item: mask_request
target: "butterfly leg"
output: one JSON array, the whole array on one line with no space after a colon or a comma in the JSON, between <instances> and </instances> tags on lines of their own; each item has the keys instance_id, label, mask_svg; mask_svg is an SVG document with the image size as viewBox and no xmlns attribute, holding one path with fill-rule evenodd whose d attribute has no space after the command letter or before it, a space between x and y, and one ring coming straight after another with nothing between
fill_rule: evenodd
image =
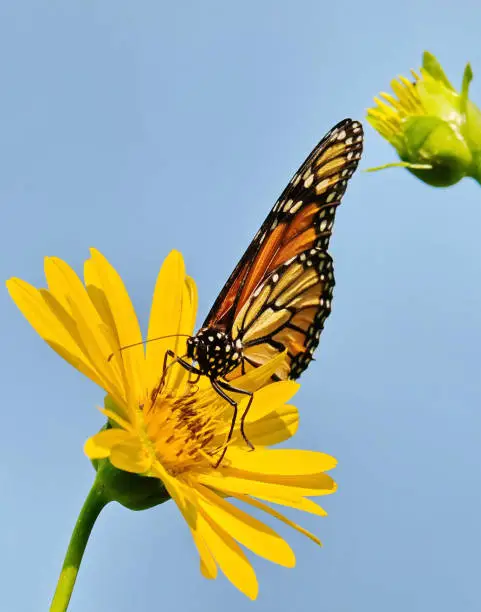
<instances>
[{"instance_id":1,"label":"butterfly leg","mask_svg":"<svg viewBox=\"0 0 481 612\"><path fill-rule=\"evenodd\" d=\"M189 369L188 384L189 384L191 388L191 392L194 393L194 389L199 381L202 374L200 371L196 372L192 371L194 370ZM191 375L194 374L194 376Z\"/></svg>"},{"instance_id":2,"label":"butterfly leg","mask_svg":"<svg viewBox=\"0 0 481 612\"><path fill-rule=\"evenodd\" d=\"M217 393L226 401L232 406L233 410L233 414L229 431L225 444L220 457L217 461L215 466L216 468L219 466L223 459L227 450L227 447L232 437L235 424L237 418L237 414L238 406L236 401L232 398L226 394L222 387L220 382L214 379L211 379L212 386Z\"/></svg>"},{"instance_id":3,"label":"butterfly leg","mask_svg":"<svg viewBox=\"0 0 481 612\"><path fill-rule=\"evenodd\" d=\"M254 450L254 446L248 439L245 433L245 419L251 407L253 400L254 396L252 392L235 387L223 381L218 381L219 386L223 389L227 391L239 393L250 396L246 407L242 415L240 423L240 431L242 436L248 447L252 450ZM231 429L234 428L232 424Z\"/></svg>"},{"instance_id":4,"label":"butterfly leg","mask_svg":"<svg viewBox=\"0 0 481 612\"><path fill-rule=\"evenodd\" d=\"M175 353L171 350L167 350L164 356L162 370L162 375L159 384L153 391L151 395L151 405L153 406L155 403L159 394L165 385L165 381L167 373L168 367L173 364L174 362L168 366L167 365L168 358L175 358Z\"/></svg>"}]
</instances>

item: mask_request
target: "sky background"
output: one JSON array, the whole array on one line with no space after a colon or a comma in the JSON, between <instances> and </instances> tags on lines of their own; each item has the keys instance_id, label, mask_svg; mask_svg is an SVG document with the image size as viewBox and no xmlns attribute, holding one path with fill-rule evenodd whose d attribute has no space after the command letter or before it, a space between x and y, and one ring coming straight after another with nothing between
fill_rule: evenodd
<instances>
[{"instance_id":1,"label":"sky background","mask_svg":"<svg viewBox=\"0 0 481 612\"><path fill-rule=\"evenodd\" d=\"M289 178L324 133L345 116L362 120L374 94L387 89L391 78L419 66L424 48L436 54L457 87L466 61L471 61L475 75L470 96L481 104L481 4L461 1L442 10L438 2L409 0L395 8L379 0L345 3L260 1L134 2L122 0L69 2L23 0L0 3L0 278L19 277L43 287L43 256L58 255L80 272L91 245L102 251L124 278L145 330L154 282L161 262L172 248L181 250L200 293L198 324ZM255 605L221 577L211 583L201 577L194 544L173 502L138 514L111 503L95 525L69 611L128 612L135 610L228 611L321 610L325 612L480 611L481 487L480 455L481 421L481 187L470 179L444 191L430 188L400 169L376 174L356 173L339 210L331 246L337 279L333 309L317 353L296 399L302 425L292 445L326 452L338 457L338 493L323 499L328 518L291 514L323 539L324 548L278 525L297 553L297 568L288 570L251 556L261 585ZM3 395L1 456L0 609L9 612L48 610L70 533L95 474L82 451L83 442L104 424L96 408L104 393L58 357L29 327L4 290L0 296L0 363ZM362 169L395 160L394 151L367 125Z\"/></svg>"}]
</instances>

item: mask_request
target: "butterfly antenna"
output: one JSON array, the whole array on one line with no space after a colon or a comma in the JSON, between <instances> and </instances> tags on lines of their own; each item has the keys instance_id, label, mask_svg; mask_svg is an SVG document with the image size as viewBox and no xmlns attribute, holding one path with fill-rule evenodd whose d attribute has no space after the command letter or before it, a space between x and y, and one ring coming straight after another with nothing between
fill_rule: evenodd
<instances>
[{"instance_id":1,"label":"butterfly antenna","mask_svg":"<svg viewBox=\"0 0 481 612\"><path fill-rule=\"evenodd\" d=\"M109 363L114 356L116 352L120 353L127 349L137 346L146 344L149 342L156 341L168 338L175 337L191 337L191 334L172 334L148 339L121 347L116 351L109 355L107 360Z\"/></svg>"}]
</instances>

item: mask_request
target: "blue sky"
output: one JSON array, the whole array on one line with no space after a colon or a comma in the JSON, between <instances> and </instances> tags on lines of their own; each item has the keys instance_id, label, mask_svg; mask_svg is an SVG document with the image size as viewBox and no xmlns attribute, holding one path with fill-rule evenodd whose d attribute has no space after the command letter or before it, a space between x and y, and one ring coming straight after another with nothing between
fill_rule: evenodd
<instances>
[{"instance_id":1,"label":"blue sky","mask_svg":"<svg viewBox=\"0 0 481 612\"><path fill-rule=\"evenodd\" d=\"M432 0L391 7L377 0L359 3L281 2L129 2L122 0L40 3L27 0L0 5L1 143L0 147L1 279L17 276L42 287L44 255L57 255L80 271L92 245L100 249L123 275L144 327L158 267L171 248L180 249L200 289L199 324L230 272L293 172L329 127L346 116L362 120L371 100L395 75L419 66L424 48L437 55L452 81L459 85L465 62L471 60L475 76L470 95L481 104L480 4L460 0L451 12ZM338 212L332 245L337 281L334 303L315 362L304 377L296 403L302 414L295 446L328 452L338 457L338 493L324 500L328 518L297 517L324 540L323 549L280 527L297 553L297 567L290 571L253 557L261 589L254 605L221 577L211 584L201 577L193 543L173 503L138 514L112 504L101 515L88 548L69 610L98 612L143 610L222 611L310 609L331 612L478 611L481 495L480 459L481 405L481 187L469 179L446 191L429 188L402 170L373 174L357 173ZM95 408L104 394L59 358L32 331L3 290L0 299L3 429L0 466L2 610L28 612L48 609L73 523L94 476L81 445L104 423ZM394 152L367 126L363 168L395 160Z\"/></svg>"}]
</instances>

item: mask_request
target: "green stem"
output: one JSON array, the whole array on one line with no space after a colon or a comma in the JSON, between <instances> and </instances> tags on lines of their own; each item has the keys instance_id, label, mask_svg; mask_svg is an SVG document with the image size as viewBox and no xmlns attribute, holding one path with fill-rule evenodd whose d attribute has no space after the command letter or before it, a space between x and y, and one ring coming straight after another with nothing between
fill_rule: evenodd
<instances>
[{"instance_id":1,"label":"green stem","mask_svg":"<svg viewBox=\"0 0 481 612\"><path fill-rule=\"evenodd\" d=\"M97 476L81 510L72 534L51 606L50 612L65 612L68 607L84 552L91 532L95 522L103 508L110 500L106 495L102 483Z\"/></svg>"},{"instance_id":2,"label":"green stem","mask_svg":"<svg viewBox=\"0 0 481 612\"><path fill-rule=\"evenodd\" d=\"M412 169L425 170L431 170L433 165L427 164L421 164L406 162L396 162L390 163L380 166L369 168L364 170L364 172L375 172L383 169L399 167Z\"/></svg>"}]
</instances>

